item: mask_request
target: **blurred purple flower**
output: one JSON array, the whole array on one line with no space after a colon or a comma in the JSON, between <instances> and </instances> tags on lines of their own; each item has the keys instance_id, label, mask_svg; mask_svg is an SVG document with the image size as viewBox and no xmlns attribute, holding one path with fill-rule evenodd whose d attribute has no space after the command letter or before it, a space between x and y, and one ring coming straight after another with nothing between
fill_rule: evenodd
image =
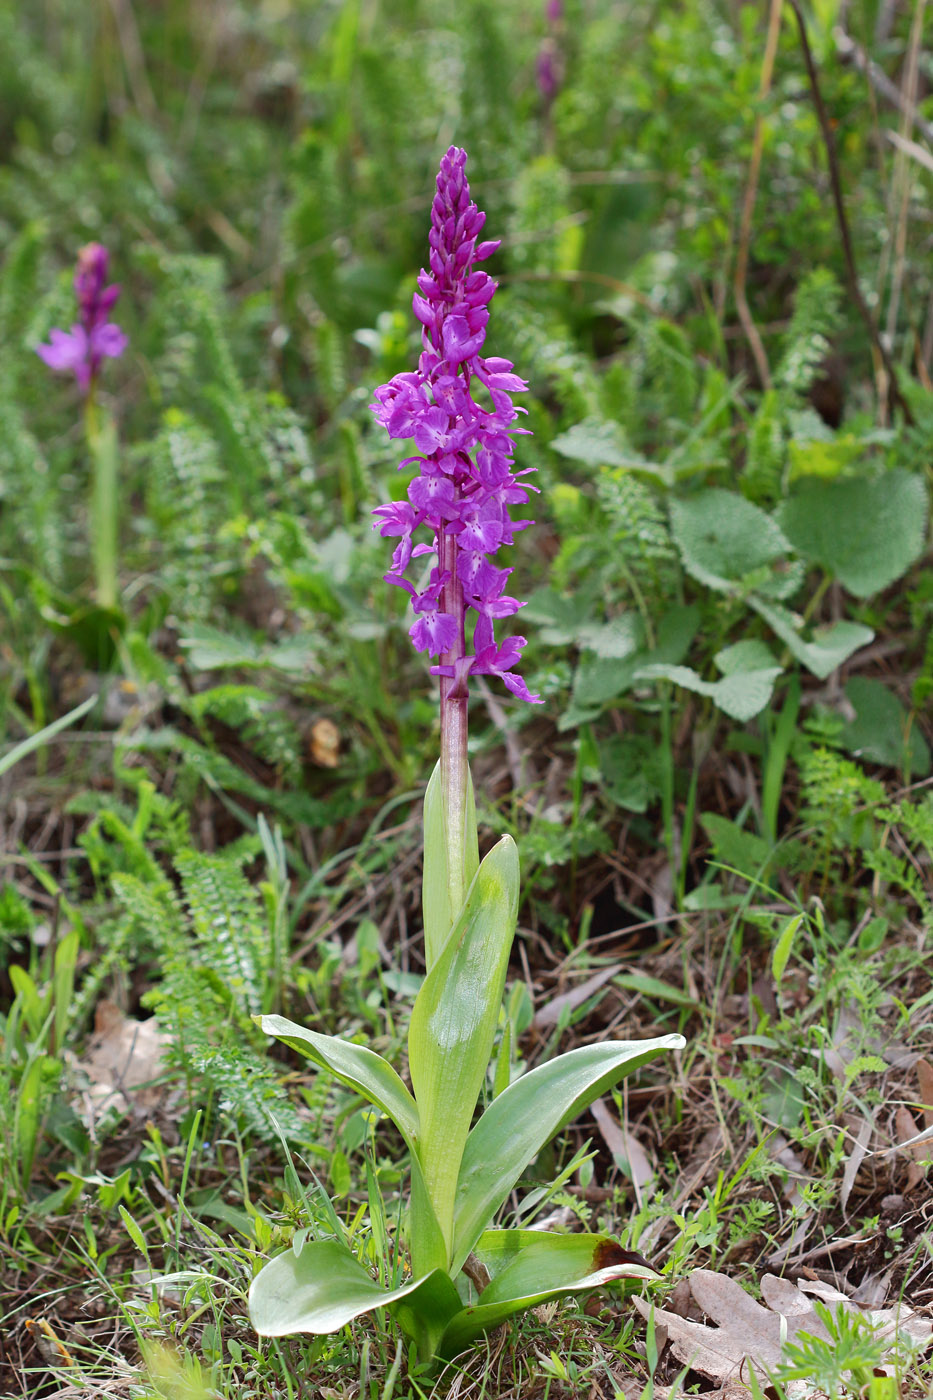
<instances>
[{"instance_id":1,"label":"blurred purple flower","mask_svg":"<svg viewBox=\"0 0 933 1400\"><path fill-rule=\"evenodd\" d=\"M120 294L120 285L105 286L109 259L108 251L99 243L90 243L79 251L74 283L81 319L66 332L54 327L50 333L50 345L41 344L36 347L37 354L53 371L73 371L83 392L88 393L97 376L103 357L115 358L122 354L128 342L122 328L106 319Z\"/></svg>"},{"instance_id":2,"label":"blurred purple flower","mask_svg":"<svg viewBox=\"0 0 933 1400\"><path fill-rule=\"evenodd\" d=\"M422 352L417 371L402 373L376 390L373 411L392 439L413 439L416 453L399 464L419 463L420 473L409 485L407 500L378 507L374 512L381 535L399 538L386 579L411 593L417 620L409 631L416 649L441 658L431 671L451 681L448 691L466 685L469 674L497 674L518 698L540 704L514 669L526 640L519 636L496 645L493 621L511 615L525 605L504 593L510 570L496 567L488 557L513 542L514 532L534 522L510 520L508 506L527 503L530 487L517 479L532 469L513 471L513 436L525 431L513 426L519 412L510 396L528 388L506 359L481 356L496 282L473 266L497 251L498 241L477 242L486 218L471 201L465 173L466 152L452 146L441 161L431 218L429 268L420 272L412 309L422 325ZM426 588L419 593L404 575L411 561L422 554L437 554ZM472 656L466 652L465 628L468 611L475 612ZM423 526L431 532L432 544L413 542L414 533ZM483 404L472 397L478 383Z\"/></svg>"},{"instance_id":3,"label":"blurred purple flower","mask_svg":"<svg viewBox=\"0 0 933 1400\"><path fill-rule=\"evenodd\" d=\"M552 39L545 39L540 46L536 61L536 77L538 89L546 105L550 105L556 96L560 86L560 77L556 46Z\"/></svg>"}]
</instances>

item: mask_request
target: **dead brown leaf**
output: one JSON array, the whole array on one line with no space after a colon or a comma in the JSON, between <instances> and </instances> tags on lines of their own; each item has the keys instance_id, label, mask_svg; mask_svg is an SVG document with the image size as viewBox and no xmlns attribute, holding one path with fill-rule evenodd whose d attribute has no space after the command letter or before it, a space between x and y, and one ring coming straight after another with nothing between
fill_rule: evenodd
<instances>
[{"instance_id":1,"label":"dead brown leaf","mask_svg":"<svg viewBox=\"0 0 933 1400\"><path fill-rule=\"evenodd\" d=\"M315 721L311 728L309 739L309 753L312 761L319 766L333 769L339 767L340 734L336 724L328 718L322 718Z\"/></svg>"},{"instance_id":2,"label":"dead brown leaf","mask_svg":"<svg viewBox=\"0 0 933 1400\"><path fill-rule=\"evenodd\" d=\"M844 1214L860 1167L866 1156L868 1143L873 1131L873 1123L868 1119L860 1119L853 1115L846 1115L846 1125L854 1137L845 1165L840 1192L840 1205Z\"/></svg>"},{"instance_id":3,"label":"dead brown leaf","mask_svg":"<svg viewBox=\"0 0 933 1400\"><path fill-rule=\"evenodd\" d=\"M538 1030L557 1025L563 1012L573 1010L580 1006L622 970L622 963L617 963L601 969L589 978L550 1000L536 1012L533 1023L534 1027Z\"/></svg>"},{"instance_id":4,"label":"dead brown leaf","mask_svg":"<svg viewBox=\"0 0 933 1400\"><path fill-rule=\"evenodd\" d=\"M807 1292L816 1292L831 1308L841 1305L853 1311L860 1311L848 1299L823 1285L796 1285L771 1274L762 1278L761 1289L767 1308L754 1301L733 1278L707 1270L696 1270L688 1277L693 1297L703 1312L716 1326L694 1322L671 1311L654 1308L655 1323L665 1325L675 1359L717 1382L738 1381L749 1364L763 1374L780 1364L783 1339L792 1340L801 1332L829 1341L829 1335L816 1313ZM908 1307L867 1312L866 1316L893 1341L898 1332L908 1334L916 1344L933 1335L932 1325L916 1317ZM642 1316L648 1318L652 1305L642 1298L633 1299Z\"/></svg>"},{"instance_id":5,"label":"dead brown leaf","mask_svg":"<svg viewBox=\"0 0 933 1400\"><path fill-rule=\"evenodd\" d=\"M98 1004L95 1016L95 1033L83 1058L77 1061L77 1068L88 1083L81 1093L78 1108L90 1130L106 1110L113 1108L147 1111L162 1097L163 1089L154 1083L164 1071L165 1035L153 1017L141 1022L125 1016L116 1004L105 999Z\"/></svg>"},{"instance_id":6,"label":"dead brown leaf","mask_svg":"<svg viewBox=\"0 0 933 1400\"><path fill-rule=\"evenodd\" d=\"M925 1128L933 1128L933 1065L926 1058L920 1058L915 1065L919 1086L919 1097L924 1110Z\"/></svg>"},{"instance_id":7,"label":"dead brown leaf","mask_svg":"<svg viewBox=\"0 0 933 1400\"><path fill-rule=\"evenodd\" d=\"M655 1171L646 1151L638 1140L625 1125L620 1124L602 1099L597 1099L591 1106L591 1111L605 1143L620 1169L627 1170L631 1177L638 1206L642 1204L643 1195L654 1183Z\"/></svg>"}]
</instances>

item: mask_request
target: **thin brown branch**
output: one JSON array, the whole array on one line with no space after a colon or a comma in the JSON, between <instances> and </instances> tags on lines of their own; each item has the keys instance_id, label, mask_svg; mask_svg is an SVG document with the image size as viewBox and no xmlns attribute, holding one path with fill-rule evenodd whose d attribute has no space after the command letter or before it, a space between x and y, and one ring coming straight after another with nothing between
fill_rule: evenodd
<instances>
[{"instance_id":1,"label":"thin brown branch","mask_svg":"<svg viewBox=\"0 0 933 1400\"><path fill-rule=\"evenodd\" d=\"M832 31L836 49L843 62L851 63L857 70L865 75L874 90L890 105L902 112L927 141L933 144L933 124L925 118L916 106L906 100L903 93L874 60L870 59L863 48L839 26Z\"/></svg>"},{"instance_id":2,"label":"thin brown branch","mask_svg":"<svg viewBox=\"0 0 933 1400\"><path fill-rule=\"evenodd\" d=\"M779 36L783 0L771 0L767 33L758 94L759 108L755 120L752 151L741 216L733 289L739 319L753 354L763 388L771 388L771 376L766 353L747 301L746 282L753 216L757 193L764 139L764 118L762 107L770 91Z\"/></svg>"},{"instance_id":3,"label":"thin brown branch","mask_svg":"<svg viewBox=\"0 0 933 1400\"><path fill-rule=\"evenodd\" d=\"M911 124L907 114L908 109L915 108L918 84L918 66L926 0L916 0L910 36L903 86L904 106L895 161L892 203L897 205L894 233L892 241L895 252L885 330L885 343L889 346L894 344L907 261L907 240L910 209L910 199L913 182L912 173L909 167L909 152L903 149L901 142L907 144Z\"/></svg>"},{"instance_id":4,"label":"thin brown branch","mask_svg":"<svg viewBox=\"0 0 933 1400\"><path fill-rule=\"evenodd\" d=\"M913 425L913 415L900 390L890 356L879 335L860 287L848 219L846 212L833 130L824 102L809 40L805 20L798 0L788 0L797 22L801 46L815 108L825 150L836 217L843 249L850 294L868 332L875 356L885 375L885 394L887 411L892 417L895 407L900 408L906 422Z\"/></svg>"}]
</instances>

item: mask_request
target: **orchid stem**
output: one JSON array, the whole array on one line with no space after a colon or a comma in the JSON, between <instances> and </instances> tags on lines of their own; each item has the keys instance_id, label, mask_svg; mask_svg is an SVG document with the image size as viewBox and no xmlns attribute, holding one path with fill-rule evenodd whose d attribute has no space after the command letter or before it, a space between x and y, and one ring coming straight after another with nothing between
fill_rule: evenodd
<instances>
[{"instance_id":1,"label":"orchid stem","mask_svg":"<svg viewBox=\"0 0 933 1400\"><path fill-rule=\"evenodd\" d=\"M90 527L96 601L102 609L115 609L118 605L117 546L118 524L118 469L115 425L108 414L100 415L92 389L85 400L85 431L91 458L92 476L90 511Z\"/></svg>"},{"instance_id":2,"label":"orchid stem","mask_svg":"<svg viewBox=\"0 0 933 1400\"><path fill-rule=\"evenodd\" d=\"M467 750L468 720L468 691L461 665L465 652L465 605L462 585L457 576L457 550L454 536L445 531L439 537L439 566L442 572L449 571L450 576L443 589L442 604L445 611L457 620L457 635L454 646L443 658L444 664L454 666L454 675L440 677L440 713L441 735L440 763L442 807L444 818L449 904L455 918L466 897L466 858L468 785L469 781Z\"/></svg>"}]
</instances>

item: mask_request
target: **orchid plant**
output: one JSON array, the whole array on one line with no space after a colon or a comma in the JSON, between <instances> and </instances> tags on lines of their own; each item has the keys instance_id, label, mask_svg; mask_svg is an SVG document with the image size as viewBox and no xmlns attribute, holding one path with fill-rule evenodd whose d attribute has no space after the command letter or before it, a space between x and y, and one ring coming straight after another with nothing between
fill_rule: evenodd
<instances>
[{"instance_id":1,"label":"orchid plant","mask_svg":"<svg viewBox=\"0 0 933 1400\"><path fill-rule=\"evenodd\" d=\"M479 239L486 217L470 199L464 151L452 147L442 159L432 210L428 269L421 272L413 305L423 333L418 371L398 375L375 392L374 414L393 439L413 439L415 452L400 465L417 464L405 499L376 508L376 528L397 540L387 580L409 591L416 618L409 632L416 649L429 655L439 682L441 729L440 759L427 787L424 808L423 912L426 976L414 1004L407 1041L411 1090L392 1066L370 1049L272 1015L258 1018L263 1029L354 1090L394 1122L408 1150L411 1181L406 1227L392 1266L381 1260L379 1283L341 1236L312 1239L298 1231L291 1247L265 1265L253 1281L248 1302L253 1325L262 1336L333 1332L365 1312L388 1307L423 1361L455 1356L485 1331L528 1307L627 1277L654 1277L649 1264L604 1235L493 1228L493 1219L527 1166L556 1133L623 1076L685 1042L679 1035L581 1046L508 1082L508 1046L493 1078L488 1105L474 1124L476 1102L486 1087L519 905L519 862L514 839L505 835L480 862L475 808L467 755L467 709L470 676L495 675L524 703L539 703L516 670L525 638L496 639L495 624L524 605L504 592L511 570L497 565L493 556L530 522L510 519L510 507L527 503L530 486L512 465L518 413L512 395L527 388L508 360L481 356L496 282L477 266L500 245ZM416 585L406 577L411 564L426 555L432 562Z\"/></svg>"},{"instance_id":2,"label":"orchid plant","mask_svg":"<svg viewBox=\"0 0 933 1400\"><path fill-rule=\"evenodd\" d=\"M36 352L51 370L74 373L83 398L85 432L93 468L90 517L96 603L100 609L114 613L118 605L117 539L119 514L118 491L118 456L116 428L112 417L101 408L96 394L103 359L120 357L127 345L126 333L108 318L121 291L119 284L107 285L109 253L100 243L89 243L80 250L73 284L79 308L79 319L68 332L55 328L50 331L50 343L37 345Z\"/></svg>"}]
</instances>

